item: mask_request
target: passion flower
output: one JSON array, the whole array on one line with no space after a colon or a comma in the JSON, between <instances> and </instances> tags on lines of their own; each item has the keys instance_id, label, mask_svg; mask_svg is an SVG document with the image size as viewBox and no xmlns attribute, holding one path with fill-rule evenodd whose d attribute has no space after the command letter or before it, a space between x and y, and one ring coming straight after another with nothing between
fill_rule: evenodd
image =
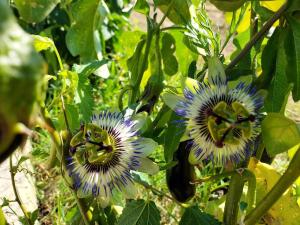
<instances>
[{"instance_id":1,"label":"passion flower","mask_svg":"<svg viewBox=\"0 0 300 225\"><path fill-rule=\"evenodd\" d=\"M236 163L244 159L249 153L249 146L259 134L260 130L260 121L261 119L260 110L263 104L263 98L256 92L255 88L250 85L240 83L233 89L228 88L227 81L217 76L209 83L198 83L197 87L194 87L194 92L189 89L185 89L184 94L184 98L176 104L175 111L177 114L186 118L187 129L194 143L189 156L190 163L197 164L202 160L208 158L217 164L224 164L229 161Z\"/></svg>"},{"instance_id":2,"label":"passion flower","mask_svg":"<svg viewBox=\"0 0 300 225\"><path fill-rule=\"evenodd\" d=\"M152 174L158 171L158 166L146 157L156 148L157 143L150 139L137 136L139 126L137 121L124 118L121 113L102 112L92 117L91 123L82 126L80 130L72 139L70 145L70 157L67 158L67 167L69 174L73 179L73 186L77 191L79 197L91 196L98 197L103 208L108 205L114 189L124 192L126 197L133 198L135 194L134 183L130 172L134 170Z\"/></svg>"}]
</instances>

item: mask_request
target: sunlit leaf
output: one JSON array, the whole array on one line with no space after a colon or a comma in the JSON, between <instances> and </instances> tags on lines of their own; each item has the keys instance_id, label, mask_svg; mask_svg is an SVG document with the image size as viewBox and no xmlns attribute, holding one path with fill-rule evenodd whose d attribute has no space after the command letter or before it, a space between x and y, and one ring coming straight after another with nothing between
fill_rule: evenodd
<instances>
[{"instance_id":1,"label":"sunlit leaf","mask_svg":"<svg viewBox=\"0 0 300 225\"><path fill-rule=\"evenodd\" d=\"M31 1L25 0L15 0L14 2L22 18L23 19L27 22L32 23L36 23L40 22L46 18L60 1L61 0L29 0Z\"/></svg>"},{"instance_id":2,"label":"sunlit leaf","mask_svg":"<svg viewBox=\"0 0 300 225\"><path fill-rule=\"evenodd\" d=\"M5 220L4 214L1 207L0 208L0 225L4 225L8 224L6 222L6 218Z\"/></svg>"},{"instance_id":3,"label":"sunlit leaf","mask_svg":"<svg viewBox=\"0 0 300 225\"><path fill-rule=\"evenodd\" d=\"M119 220L118 225L143 225L147 224L152 225L159 225L161 217L160 218L160 213L155 204L153 201L146 201L139 199L141 200L132 200L127 203Z\"/></svg>"},{"instance_id":4,"label":"sunlit leaf","mask_svg":"<svg viewBox=\"0 0 300 225\"><path fill-rule=\"evenodd\" d=\"M148 15L150 10L150 8L146 0L137 0L135 6L134 5L134 10L143 14Z\"/></svg>"},{"instance_id":5,"label":"sunlit leaf","mask_svg":"<svg viewBox=\"0 0 300 225\"><path fill-rule=\"evenodd\" d=\"M80 123L78 115L78 110L76 106L74 105L68 104L65 106L66 112L66 114L71 131L76 131L74 130L79 129L80 125Z\"/></svg>"},{"instance_id":6,"label":"sunlit leaf","mask_svg":"<svg viewBox=\"0 0 300 225\"><path fill-rule=\"evenodd\" d=\"M297 197L292 195L292 190L290 187L278 200L264 216L264 221L269 221L269 224L281 224L298 225L300 218L300 212L299 207L297 204ZM249 165L249 169L255 174L256 180L256 187L257 185L256 194L256 201L257 203L264 198L267 193L271 190L279 179L281 175L271 166L267 164L258 161L254 158L251 158Z\"/></svg>"},{"instance_id":7,"label":"sunlit leaf","mask_svg":"<svg viewBox=\"0 0 300 225\"><path fill-rule=\"evenodd\" d=\"M174 75L178 70L178 63L176 58L174 55L174 54L176 50L175 40L171 34L167 33L165 33L162 38L162 46L161 51L164 68L164 72L168 75Z\"/></svg>"},{"instance_id":8,"label":"sunlit leaf","mask_svg":"<svg viewBox=\"0 0 300 225\"><path fill-rule=\"evenodd\" d=\"M191 206L193 207L186 208L184 213L180 221L179 225L221 225L222 223L214 218L213 216L201 211L198 206Z\"/></svg>"},{"instance_id":9,"label":"sunlit leaf","mask_svg":"<svg viewBox=\"0 0 300 225\"><path fill-rule=\"evenodd\" d=\"M102 51L101 38L98 30L101 26L104 19L108 13L108 10L105 4L102 0L80 0L75 2L74 2L71 8L71 12L74 18L74 22L71 27L68 31L66 37L66 43L69 50L73 56L79 55L81 58L81 62L85 63L95 59L102 60Z\"/></svg>"},{"instance_id":10,"label":"sunlit leaf","mask_svg":"<svg viewBox=\"0 0 300 225\"><path fill-rule=\"evenodd\" d=\"M34 46L36 50L36 51L40 52L38 51L46 50L53 47L54 45L53 41L50 38L37 35L32 35L32 36L34 40Z\"/></svg>"},{"instance_id":11,"label":"sunlit leaf","mask_svg":"<svg viewBox=\"0 0 300 225\"><path fill-rule=\"evenodd\" d=\"M288 150L294 146L300 143L300 132L295 122L292 120L278 113L269 113L262 123L262 130L263 140L266 146L267 151L270 156L275 156L275 155Z\"/></svg>"},{"instance_id":12,"label":"sunlit leaf","mask_svg":"<svg viewBox=\"0 0 300 225\"><path fill-rule=\"evenodd\" d=\"M192 7L191 6L191 2L190 0L154 0L155 5L164 13L165 13L169 10L167 17L173 22L177 24L185 24L190 21L191 17L191 13L190 11ZM172 5L170 6L170 5L172 1L173 1Z\"/></svg>"}]
</instances>

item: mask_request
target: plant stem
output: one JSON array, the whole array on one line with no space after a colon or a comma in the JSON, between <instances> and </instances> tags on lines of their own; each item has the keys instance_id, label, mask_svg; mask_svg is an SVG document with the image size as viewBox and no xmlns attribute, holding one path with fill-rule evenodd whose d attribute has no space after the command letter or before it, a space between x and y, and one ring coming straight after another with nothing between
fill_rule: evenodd
<instances>
[{"instance_id":1,"label":"plant stem","mask_svg":"<svg viewBox=\"0 0 300 225\"><path fill-rule=\"evenodd\" d=\"M264 25L259 32L256 33L250 40L243 49L229 64L225 70L226 71L227 71L233 68L248 52L256 43L258 41L259 41L272 26L276 21L280 18L287 8L287 3L283 4L280 9L276 12L274 14Z\"/></svg>"},{"instance_id":2,"label":"plant stem","mask_svg":"<svg viewBox=\"0 0 300 225\"><path fill-rule=\"evenodd\" d=\"M268 194L258 203L256 208L249 213L246 217L244 223L246 225L253 225L257 223L260 219L272 206L283 194L295 181L299 176L300 174L300 149L299 147L296 153L290 163L286 171L276 184L274 186Z\"/></svg>"},{"instance_id":3,"label":"plant stem","mask_svg":"<svg viewBox=\"0 0 300 225\"><path fill-rule=\"evenodd\" d=\"M256 153L255 157L259 160L260 160L263 154L265 147L264 143L263 142L262 137L260 137L260 142L258 147Z\"/></svg>"},{"instance_id":4,"label":"plant stem","mask_svg":"<svg viewBox=\"0 0 300 225\"><path fill-rule=\"evenodd\" d=\"M16 168L13 167L12 156L11 154L9 158L10 168L10 172L11 178L13 189L14 194L16 199L16 201L19 205L24 215L25 219L29 225L33 225L34 224L31 220L28 214L28 212L25 206L22 202L16 186L15 181Z\"/></svg>"},{"instance_id":5,"label":"plant stem","mask_svg":"<svg viewBox=\"0 0 300 225\"><path fill-rule=\"evenodd\" d=\"M206 177L196 180L194 180L194 181L190 183L192 184L202 184L202 183L211 181L218 180L231 176L234 174L236 174L236 171L230 171L226 172L219 174L211 176Z\"/></svg>"},{"instance_id":6,"label":"plant stem","mask_svg":"<svg viewBox=\"0 0 300 225\"><path fill-rule=\"evenodd\" d=\"M49 170L50 169L54 167L56 160L56 146L53 142L52 140L51 146L49 159L48 159L46 168Z\"/></svg>"},{"instance_id":7,"label":"plant stem","mask_svg":"<svg viewBox=\"0 0 300 225\"><path fill-rule=\"evenodd\" d=\"M239 208L239 202L242 195L244 184L244 180L240 173L235 172L231 177L230 183L229 186L229 190L226 197L226 201L225 206L223 220L224 225L236 225L237 223L237 219Z\"/></svg>"},{"instance_id":8,"label":"plant stem","mask_svg":"<svg viewBox=\"0 0 300 225\"><path fill-rule=\"evenodd\" d=\"M63 70L63 66L61 58L59 53L53 41L53 48L58 61L60 70L62 71Z\"/></svg>"},{"instance_id":9,"label":"plant stem","mask_svg":"<svg viewBox=\"0 0 300 225\"><path fill-rule=\"evenodd\" d=\"M86 206L85 206L83 201L80 199L78 197L76 193L76 192L73 191L73 196L74 196L78 207L85 225L90 225L88 218L86 214Z\"/></svg>"},{"instance_id":10,"label":"plant stem","mask_svg":"<svg viewBox=\"0 0 300 225\"><path fill-rule=\"evenodd\" d=\"M169 30L186 30L186 28L182 26L174 25L173 26L165 27L161 28L160 30L161 32Z\"/></svg>"},{"instance_id":11,"label":"plant stem","mask_svg":"<svg viewBox=\"0 0 300 225\"><path fill-rule=\"evenodd\" d=\"M244 172L243 170L243 175L244 181L248 182L247 200L248 205L247 210L247 212L249 212L253 209L255 201L256 187L256 176L249 170L245 170Z\"/></svg>"},{"instance_id":12,"label":"plant stem","mask_svg":"<svg viewBox=\"0 0 300 225\"><path fill-rule=\"evenodd\" d=\"M118 101L118 106L120 111L124 110L123 109L123 97L126 92L132 90L132 86L128 86L124 87L119 96Z\"/></svg>"}]
</instances>

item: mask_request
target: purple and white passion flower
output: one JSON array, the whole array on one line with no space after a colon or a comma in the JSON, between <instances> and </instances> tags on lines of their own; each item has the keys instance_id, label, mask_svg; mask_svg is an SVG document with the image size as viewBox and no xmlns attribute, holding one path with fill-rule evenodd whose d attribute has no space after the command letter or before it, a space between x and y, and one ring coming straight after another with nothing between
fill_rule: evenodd
<instances>
[{"instance_id":1,"label":"purple and white passion flower","mask_svg":"<svg viewBox=\"0 0 300 225\"><path fill-rule=\"evenodd\" d=\"M260 110L263 104L263 98L257 93L255 88L240 82L235 88L231 89L228 86L228 82L220 77L216 76L208 82L197 83L191 88L184 89L184 97L167 95L165 98L165 103L168 99L174 102L170 105L177 114L185 118L185 122L187 126L187 132L189 136L193 141L193 145L189 157L190 164L197 164L206 159L218 165L223 165L230 161L235 164L246 158L250 153L250 147L253 142L260 132L260 127L261 115Z\"/></svg>"},{"instance_id":2,"label":"purple and white passion flower","mask_svg":"<svg viewBox=\"0 0 300 225\"><path fill-rule=\"evenodd\" d=\"M73 185L77 192L79 197L92 196L96 197L103 207L107 206L112 196L113 190L116 189L125 193L125 197L132 198L135 196L135 189L131 171L135 171L146 172L152 174L158 172L158 166L146 157L157 147L157 143L151 139L138 136L139 122L131 119L124 118L121 113L102 112L97 115L93 115L90 123L84 125L76 135L72 139L70 145L70 152L71 156L67 158L67 168L70 176L73 180Z\"/></svg>"}]
</instances>

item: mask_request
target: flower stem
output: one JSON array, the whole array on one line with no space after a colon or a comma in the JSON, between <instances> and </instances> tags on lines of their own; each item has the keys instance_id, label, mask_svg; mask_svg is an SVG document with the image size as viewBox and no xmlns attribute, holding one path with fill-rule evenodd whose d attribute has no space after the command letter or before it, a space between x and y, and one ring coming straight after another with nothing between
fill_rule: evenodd
<instances>
[{"instance_id":1,"label":"flower stem","mask_svg":"<svg viewBox=\"0 0 300 225\"><path fill-rule=\"evenodd\" d=\"M21 209L24 215L26 221L29 225L33 225L34 224L31 220L29 216L28 212L24 204L23 204L18 191L15 182L15 176L17 168L13 166L12 157L12 155L11 154L9 158L10 170L11 180L12 182L13 190L16 200L16 201Z\"/></svg>"},{"instance_id":2,"label":"flower stem","mask_svg":"<svg viewBox=\"0 0 300 225\"><path fill-rule=\"evenodd\" d=\"M294 182L299 176L300 174L300 149L299 147L296 153L290 163L286 171L276 184L274 186L268 194L258 203L256 208L249 213L246 217L244 223L246 225L253 225L257 223L260 219L272 206L283 194Z\"/></svg>"},{"instance_id":3,"label":"flower stem","mask_svg":"<svg viewBox=\"0 0 300 225\"><path fill-rule=\"evenodd\" d=\"M182 31L186 30L186 28L182 26L178 26L174 25L172 26L164 27L160 29L161 32L169 30L184 30Z\"/></svg>"},{"instance_id":4,"label":"flower stem","mask_svg":"<svg viewBox=\"0 0 300 225\"><path fill-rule=\"evenodd\" d=\"M202 184L202 183L211 181L218 180L228 177L229 177L236 173L236 171L230 171L226 172L219 174L211 176L205 177L200 179L194 180L194 181L190 183L192 184Z\"/></svg>"},{"instance_id":5,"label":"flower stem","mask_svg":"<svg viewBox=\"0 0 300 225\"><path fill-rule=\"evenodd\" d=\"M57 157L56 159L56 146L52 141L51 145L50 154L49 158L47 162L47 166L46 166L48 170L54 167Z\"/></svg>"},{"instance_id":6,"label":"flower stem","mask_svg":"<svg viewBox=\"0 0 300 225\"><path fill-rule=\"evenodd\" d=\"M261 29L261 30L256 33L250 40L246 45L242 51L231 61L225 70L226 71L227 71L233 68L248 52L265 34L279 18L280 18L287 8L287 3L283 4L280 9L276 12L274 14L264 25Z\"/></svg>"},{"instance_id":7,"label":"flower stem","mask_svg":"<svg viewBox=\"0 0 300 225\"><path fill-rule=\"evenodd\" d=\"M239 202L242 195L244 185L244 181L242 175L236 172L231 177L230 183L229 186L229 190L226 197L225 209L224 210L223 223L226 225L236 225L237 223L237 219L239 208Z\"/></svg>"}]
</instances>

